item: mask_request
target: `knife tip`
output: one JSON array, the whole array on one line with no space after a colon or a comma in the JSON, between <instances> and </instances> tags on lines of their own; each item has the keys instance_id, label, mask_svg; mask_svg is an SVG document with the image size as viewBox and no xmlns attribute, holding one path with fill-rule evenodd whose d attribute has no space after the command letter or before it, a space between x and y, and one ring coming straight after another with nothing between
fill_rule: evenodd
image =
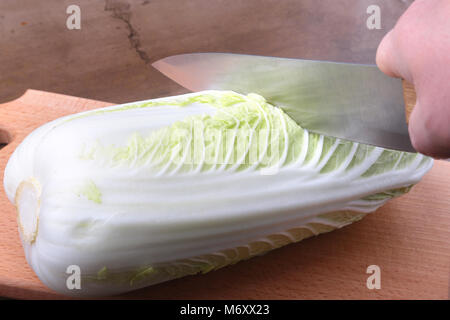
<instances>
[{"instance_id":1,"label":"knife tip","mask_svg":"<svg viewBox=\"0 0 450 320\"><path fill-rule=\"evenodd\" d=\"M151 64L152 67L158 70L160 70L161 66L164 62L162 61L165 59L160 59L152 63Z\"/></svg>"}]
</instances>

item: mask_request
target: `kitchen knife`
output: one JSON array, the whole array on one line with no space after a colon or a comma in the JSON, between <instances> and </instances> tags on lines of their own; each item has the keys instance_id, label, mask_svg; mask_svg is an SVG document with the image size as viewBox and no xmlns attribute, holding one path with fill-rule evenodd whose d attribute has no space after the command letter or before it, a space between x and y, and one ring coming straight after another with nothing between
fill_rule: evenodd
<instances>
[{"instance_id":1,"label":"kitchen knife","mask_svg":"<svg viewBox=\"0 0 450 320\"><path fill-rule=\"evenodd\" d=\"M232 90L243 94L256 93L265 97L268 102L281 108L302 127L314 132L345 139L402 151L415 152L411 144L406 121L405 108L411 110L415 103L415 92L411 85L402 84L402 80L388 77L373 65L354 64L248 55L224 53L193 53L167 57L152 64L157 69L171 79L192 91L198 91L211 89L220 90Z\"/></svg>"}]
</instances>

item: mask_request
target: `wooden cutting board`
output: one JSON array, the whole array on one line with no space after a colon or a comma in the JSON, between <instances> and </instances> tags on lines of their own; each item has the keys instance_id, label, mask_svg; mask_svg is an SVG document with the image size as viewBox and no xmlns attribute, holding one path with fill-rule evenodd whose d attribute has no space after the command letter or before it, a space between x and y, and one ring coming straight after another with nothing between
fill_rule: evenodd
<instances>
[{"instance_id":1,"label":"wooden cutting board","mask_svg":"<svg viewBox=\"0 0 450 320\"><path fill-rule=\"evenodd\" d=\"M275 250L269 253L205 275L191 276L143 289L124 295L118 298L161 299L387 299L449 299L450 263L450 162L436 161L434 167L410 193L393 200L377 211L350 226ZM0 143L9 143L0 150L0 169L2 179L6 162L13 151L26 135L41 124L67 114L110 105L110 103L33 90L29 90L17 100L0 105ZM27 264L18 235L15 208L7 199L1 182L0 200L0 297L35 299L66 298L45 287ZM381 271L381 289L369 290L365 284L369 276L366 272L369 265L378 265Z\"/></svg>"}]
</instances>

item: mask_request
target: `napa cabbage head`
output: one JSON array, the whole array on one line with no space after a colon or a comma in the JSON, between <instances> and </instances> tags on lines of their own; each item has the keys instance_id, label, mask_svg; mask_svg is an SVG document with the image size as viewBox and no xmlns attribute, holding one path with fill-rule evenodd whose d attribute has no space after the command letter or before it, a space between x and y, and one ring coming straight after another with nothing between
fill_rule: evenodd
<instances>
[{"instance_id":1,"label":"napa cabbage head","mask_svg":"<svg viewBox=\"0 0 450 320\"><path fill-rule=\"evenodd\" d=\"M67 265L78 263L83 273L83 289L88 294L109 294L123 292L187 275L206 273L267 252L273 249L342 227L359 220L391 199L409 191L432 166L433 160L420 154L395 151L314 133L303 128L280 109L256 94L243 95L232 91L205 91L110 107L68 116L49 123L34 131L14 152L5 171L5 189L11 201L17 205L27 260L44 282L56 290L72 294L65 286ZM21 215L21 207L41 210L34 215ZM34 199L38 201L34 206L28 203ZM37 221L25 221L30 217Z\"/></svg>"}]
</instances>

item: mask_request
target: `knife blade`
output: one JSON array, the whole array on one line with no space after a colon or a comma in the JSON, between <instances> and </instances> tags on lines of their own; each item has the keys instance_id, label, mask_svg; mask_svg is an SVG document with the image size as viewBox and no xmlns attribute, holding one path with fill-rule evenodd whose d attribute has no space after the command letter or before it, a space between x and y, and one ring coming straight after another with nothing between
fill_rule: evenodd
<instances>
[{"instance_id":1,"label":"knife blade","mask_svg":"<svg viewBox=\"0 0 450 320\"><path fill-rule=\"evenodd\" d=\"M388 77L374 65L355 64L237 54L225 53L194 53L171 56L160 60L151 65L168 77L191 91L212 90L231 90L242 94L255 93L260 94L270 103L282 109L301 126L313 132L396 150L415 152L410 141L405 115L405 107L401 80Z\"/></svg>"}]
</instances>

